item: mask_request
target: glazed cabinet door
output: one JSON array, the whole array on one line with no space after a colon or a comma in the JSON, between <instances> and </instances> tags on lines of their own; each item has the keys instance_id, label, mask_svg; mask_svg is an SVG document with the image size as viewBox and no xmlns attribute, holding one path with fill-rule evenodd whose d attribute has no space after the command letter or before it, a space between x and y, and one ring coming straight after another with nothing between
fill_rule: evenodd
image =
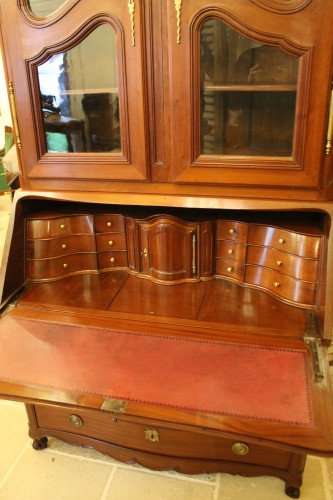
<instances>
[{"instance_id":1,"label":"glazed cabinet door","mask_svg":"<svg viewBox=\"0 0 333 500\"><path fill-rule=\"evenodd\" d=\"M89 180L93 189L99 190L103 180L130 180L141 181L147 179L147 159L144 87L143 78L144 67L142 21L142 2L109 0L94 2L87 0L23 0L11 2L1 0L1 19L13 112L17 118L16 133L22 161L23 188L49 188L50 184L57 189L71 189L71 180L75 179L76 189L84 189Z\"/></svg>"},{"instance_id":2,"label":"glazed cabinet door","mask_svg":"<svg viewBox=\"0 0 333 500\"><path fill-rule=\"evenodd\" d=\"M269 197L274 189L289 189L291 197L297 197L297 190L308 190L307 196L317 197L329 182L329 165L332 154L328 143L326 148L331 89L331 77L332 43L327 35L333 22L333 3L319 0L292 0L285 2L274 0L222 0L214 2L214 6L206 0L176 1L170 7L170 42L171 50L173 121L173 179L178 183L220 184L227 188L222 192L231 194L250 193L251 189L264 186Z\"/></svg>"}]
</instances>

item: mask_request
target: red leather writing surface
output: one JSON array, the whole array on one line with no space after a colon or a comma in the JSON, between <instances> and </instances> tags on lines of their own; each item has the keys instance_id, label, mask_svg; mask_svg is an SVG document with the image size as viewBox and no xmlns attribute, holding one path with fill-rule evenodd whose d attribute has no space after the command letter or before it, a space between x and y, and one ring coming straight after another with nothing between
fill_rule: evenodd
<instances>
[{"instance_id":1,"label":"red leather writing surface","mask_svg":"<svg viewBox=\"0 0 333 500\"><path fill-rule=\"evenodd\" d=\"M147 334L61 324L7 317L0 322L0 379L15 383L60 389L64 391L94 395L224 415L306 425L311 423L312 417L307 375L307 358L305 350L263 347L232 343L184 339Z\"/></svg>"}]
</instances>

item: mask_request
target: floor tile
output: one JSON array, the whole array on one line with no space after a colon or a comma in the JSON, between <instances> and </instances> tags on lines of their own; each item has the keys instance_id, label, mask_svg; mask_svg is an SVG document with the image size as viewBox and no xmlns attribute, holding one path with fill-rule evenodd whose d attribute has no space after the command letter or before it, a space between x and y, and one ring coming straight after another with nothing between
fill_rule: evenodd
<instances>
[{"instance_id":1,"label":"floor tile","mask_svg":"<svg viewBox=\"0 0 333 500\"><path fill-rule=\"evenodd\" d=\"M2 403L0 407L0 435L1 439L0 466L0 485L5 474L15 461L29 440L28 435L28 426L26 413L23 405L17 405Z\"/></svg>"}]
</instances>

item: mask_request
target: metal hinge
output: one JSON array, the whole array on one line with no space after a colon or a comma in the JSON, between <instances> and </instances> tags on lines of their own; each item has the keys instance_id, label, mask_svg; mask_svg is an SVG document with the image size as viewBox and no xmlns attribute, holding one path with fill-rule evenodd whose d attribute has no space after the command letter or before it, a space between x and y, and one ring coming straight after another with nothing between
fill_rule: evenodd
<instances>
[{"instance_id":1,"label":"metal hinge","mask_svg":"<svg viewBox=\"0 0 333 500\"><path fill-rule=\"evenodd\" d=\"M309 311L308 317L308 321L307 330L304 335L303 339L305 344L309 349L313 360L314 376L315 382L318 383L323 381L325 377L325 372L323 368L323 354L322 350L321 339L317 331L315 319L313 313Z\"/></svg>"}]
</instances>

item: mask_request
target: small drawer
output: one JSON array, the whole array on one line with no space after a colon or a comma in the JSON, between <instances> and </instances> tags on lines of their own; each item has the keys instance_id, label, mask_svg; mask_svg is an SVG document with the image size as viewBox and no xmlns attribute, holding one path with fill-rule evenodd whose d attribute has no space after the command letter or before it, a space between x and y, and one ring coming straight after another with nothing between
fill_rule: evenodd
<instances>
[{"instance_id":1,"label":"small drawer","mask_svg":"<svg viewBox=\"0 0 333 500\"><path fill-rule=\"evenodd\" d=\"M94 235L76 235L72 236L68 236L60 238L29 240L27 242L27 255L29 259L38 259L49 258L81 252L96 252L96 246Z\"/></svg>"},{"instance_id":2,"label":"small drawer","mask_svg":"<svg viewBox=\"0 0 333 500\"><path fill-rule=\"evenodd\" d=\"M250 246L249 244L247 254L247 264L264 266L280 272L288 276L301 280L316 282L318 281L319 260L307 259L290 254L285 253L269 247L264 247Z\"/></svg>"},{"instance_id":3,"label":"small drawer","mask_svg":"<svg viewBox=\"0 0 333 500\"><path fill-rule=\"evenodd\" d=\"M97 249L100 252L105 251L122 250L126 250L126 233L102 233L96 235Z\"/></svg>"},{"instance_id":4,"label":"small drawer","mask_svg":"<svg viewBox=\"0 0 333 500\"><path fill-rule=\"evenodd\" d=\"M239 242L246 243L247 240L248 224L242 222L226 220L219 220L216 224L216 239L230 240L234 240Z\"/></svg>"},{"instance_id":5,"label":"small drawer","mask_svg":"<svg viewBox=\"0 0 333 500\"><path fill-rule=\"evenodd\" d=\"M222 258L233 259L241 261L245 261L246 255L246 245L234 241L222 240L216 240L216 258Z\"/></svg>"},{"instance_id":6,"label":"small drawer","mask_svg":"<svg viewBox=\"0 0 333 500\"><path fill-rule=\"evenodd\" d=\"M247 265L245 272L245 284L254 285L264 289L286 300L305 306L313 306L316 304L317 290L317 284L305 281L298 280L284 275L271 269L258 266Z\"/></svg>"},{"instance_id":7,"label":"small drawer","mask_svg":"<svg viewBox=\"0 0 333 500\"><path fill-rule=\"evenodd\" d=\"M249 236L248 243L254 245L269 246L285 252L312 259L318 259L320 254L321 238L314 236L306 235L274 227L252 224L249 230Z\"/></svg>"},{"instance_id":8,"label":"small drawer","mask_svg":"<svg viewBox=\"0 0 333 500\"><path fill-rule=\"evenodd\" d=\"M244 276L244 270L245 266L243 262L238 261L230 259L226 259L218 258L216 261L216 275L221 276L243 282Z\"/></svg>"},{"instance_id":9,"label":"small drawer","mask_svg":"<svg viewBox=\"0 0 333 500\"><path fill-rule=\"evenodd\" d=\"M96 253L82 253L80 254L73 254L62 257L53 258L51 259L27 260L27 278L33 280L40 280L53 279L67 275L92 271L97 271L97 264Z\"/></svg>"},{"instance_id":10,"label":"small drawer","mask_svg":"<svg viewBox=\"0 0 333 500\"><path fill-rule=\"evenodd\" d=\"M127 255L127 251L111 251L109 252L100 252L96 255L98 255L98 266L101 270L101 268L115 268L122 267L120 268L128 267Z\"/></svg>"},{"instance_id":11,"label":"small drawer","mask_svg":"<svg viewBox=\"0 0 333 500\"><path fill-rule=\"evenodd\" d=\"M105 214L101 215L95 215L95 229L97 233L112 232L125 232L125 219L123 215L117 214Z\"/></svg>"},{"instance_id":12,"label":"small drawer","mask_svg":"<svg viewBox=\"0 0 333 500\"><path fill-rule=\"evenodd\" d=\"M28 239L38 239L59 237L77 234L94 234L93 216L89 215L72 215L74 216L57 217L46 219L29 219L27 222L27 235Z\"/></svg>"},{"instance_id":13,"label":"small drawer","mask_svg":"<svg viewBox=\"0 0 333 500\"><path fill-rule=\"evenodd\" d=\"M283 450L277 449L273 451L269 448L255 444L251 444L241 440L230 439L219 436L213 436L205 432L193 432L188 430L176 429L151 420L137 422L129 417L125 418L99 411L90 411L74 408L67 408L40 406L35 405L35 411L38 427L49 430L52 436L52 430L88 437L129 449L169 456L193 459L226 460L234 462L254 464L263 463L274 468L284 470L288 467L289 453Z\"/></svg>"}]
</instances>

